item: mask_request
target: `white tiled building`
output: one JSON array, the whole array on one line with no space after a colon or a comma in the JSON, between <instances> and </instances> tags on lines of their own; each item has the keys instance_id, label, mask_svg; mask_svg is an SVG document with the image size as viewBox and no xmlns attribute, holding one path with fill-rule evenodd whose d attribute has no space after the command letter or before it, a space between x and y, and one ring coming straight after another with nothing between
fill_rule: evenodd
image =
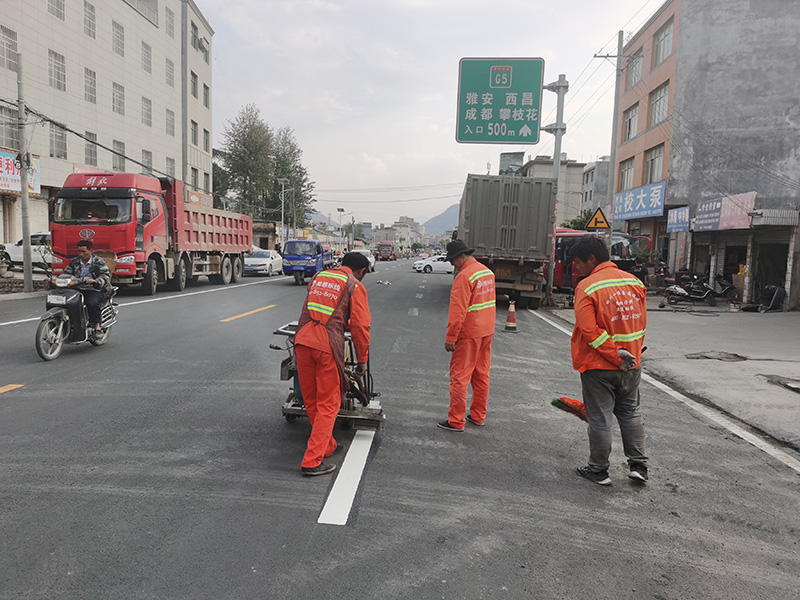
<instances>
[{"instance_id":1,"label":"white tiled building","mask_svg":"<svg viewBox=\"0 0 800 600\"><path fill-rule=\"evenodd\" d=\"M1 0L0 5L0 151L16 156L18 140L15 126L17 93L17 52L21 58L24 101L29 108L98 143L100 147L33 114L29 115L26 131L30 154L39 157L40 193L31 194L30 209L31 231L47 230L47 198L54 195L70 172L89 169L148 172L173 176L202 191L211 191L212 90L211 43L213 31L193 0ZM21 214L18 190L5 189L0 176L0 240L13 243L21 237ZM122 159L101 146L118 151L132 160Z\"/></svg>"}]
</instances>

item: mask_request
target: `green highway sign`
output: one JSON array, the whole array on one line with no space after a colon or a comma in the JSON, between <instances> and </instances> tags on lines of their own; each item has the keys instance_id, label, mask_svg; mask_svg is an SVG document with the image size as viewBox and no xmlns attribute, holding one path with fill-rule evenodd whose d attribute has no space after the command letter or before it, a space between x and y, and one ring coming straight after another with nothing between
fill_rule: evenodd
<instances>
[{"instance_id":1,"label":"green highway sign","mask_svg":"<svg viewBox=\"0 0 800 600\"><path fill-rule=\"evenodd\" d=\"M540 118L544 65L543 58L461 58L459 68L458 105L456 132L456 142L463 143L534 144L539 142Z\"/></svg>"}]
</instances>

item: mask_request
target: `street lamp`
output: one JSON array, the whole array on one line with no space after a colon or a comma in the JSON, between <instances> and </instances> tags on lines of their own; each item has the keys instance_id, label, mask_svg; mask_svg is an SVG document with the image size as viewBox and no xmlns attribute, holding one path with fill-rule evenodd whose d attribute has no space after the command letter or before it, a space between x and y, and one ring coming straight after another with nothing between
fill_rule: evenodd
<instances>
[{"instance_id":1,"label":"street lamp","mask_svg":"<svg viewBox=\"0 0 800 600\"><path fill-rule=\"evenodd\" d=\"M281 252L283 249L285 242L283 238L284 226L284 210L285 188L285 184L289 183L289 180L286 178L278 178L277 180L281 187L281 228L280 232L281 244Z\"/></svg>"}]
</instances>

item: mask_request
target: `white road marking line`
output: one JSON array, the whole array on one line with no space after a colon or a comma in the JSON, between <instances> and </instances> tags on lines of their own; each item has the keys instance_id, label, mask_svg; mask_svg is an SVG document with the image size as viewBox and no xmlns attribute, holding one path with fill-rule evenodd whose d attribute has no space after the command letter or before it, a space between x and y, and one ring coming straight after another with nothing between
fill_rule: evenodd
<instances>
[{"instance_id":1,"label":"white road marking line","mask_svg":"<svg viewBox=\"0 0 800 600\"><path fill-rule=\"evenodd\" d=\"M415 299L416 298L418 299L423 297L423 294L419 293L415 295Z\"/></svg>"},{"instance_id":2,"label":"white road marking line","mask_svg":"<svg viewBox=\"0 0 800 600\"><path fill-rule=\"evenodd\" d=\"M425 285L421 285L417 287L419 287L419 289L425 289Z\"/></svg>"},{"instance_id":3,"label":"white road marking line","mask_svg":"<svg viewBox=\"0 0 800 600\"><path fill-rule=\"evenodd\" d=\"M660 390L664 392L728 431L766 453L800 474L800 461L783 451L747 431L743 428L725 417L715 410L699 403L643 372L641 378ZM572 335L570 331L548 318L543 316L537 311L528 311L567 335Z\"/></svg>"},{"instance_id":4,"label":"white road marking line","mask_svg":"<svg viewBox=\"0 0 800 600\"><path fill-rule=\"evenodd\" d=\"M336 525L346 525L358 487L360 483L374 436L376 431L361 430L356 432L351 444L347 451L344 462L340 467L334 484L318 519L318 523Z\"/></svg>"},{"instance_id":5,"label":"white road marking line","mask_svg":"<svg viewBox=\"0 0 800 600\"><path fill-rule=\"evenodd\" d=\"M130 306L154 302L178 299L196 295L233 290L254 285L258 285L277 281L281 281L281 278L273 278L267 281L262 281L247 283L241 283L234 286L230 286L218 287L213 289L184 293L179 293L175 295L123 303L120 303L119 306ZM42 317L31 318L8 322L4 322L0 323L0 327L3 326L23 323L35 321L39 321Z\"/></svg>"},{"instance_id":6,"label":"white road marking line","mask_svg":"<svg viewBox=\"0 0 800 600\"><path fill-rule=\"evenodd\" d=\"M414 307L409 309L408 314L410 316L418 316L419 314L418 308Z\"/></svg>"}]
</instances>

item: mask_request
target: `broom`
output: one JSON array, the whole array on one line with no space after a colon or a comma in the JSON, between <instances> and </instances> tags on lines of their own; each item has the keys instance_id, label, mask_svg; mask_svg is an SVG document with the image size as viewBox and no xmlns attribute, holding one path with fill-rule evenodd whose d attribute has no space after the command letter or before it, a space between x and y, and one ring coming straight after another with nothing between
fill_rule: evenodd
<instances>
[{"instance_id":1,"label":"broom","mask_svg":"<svg viewBox=\"0 0 800 600\"><path fill-rule=\"evenodd\" d=\"M558 397L550 401L552 405L559 409L574 415L584 421L587 421L584 404L580 401L569 397Z\"/></svg>"}]
</instances>

